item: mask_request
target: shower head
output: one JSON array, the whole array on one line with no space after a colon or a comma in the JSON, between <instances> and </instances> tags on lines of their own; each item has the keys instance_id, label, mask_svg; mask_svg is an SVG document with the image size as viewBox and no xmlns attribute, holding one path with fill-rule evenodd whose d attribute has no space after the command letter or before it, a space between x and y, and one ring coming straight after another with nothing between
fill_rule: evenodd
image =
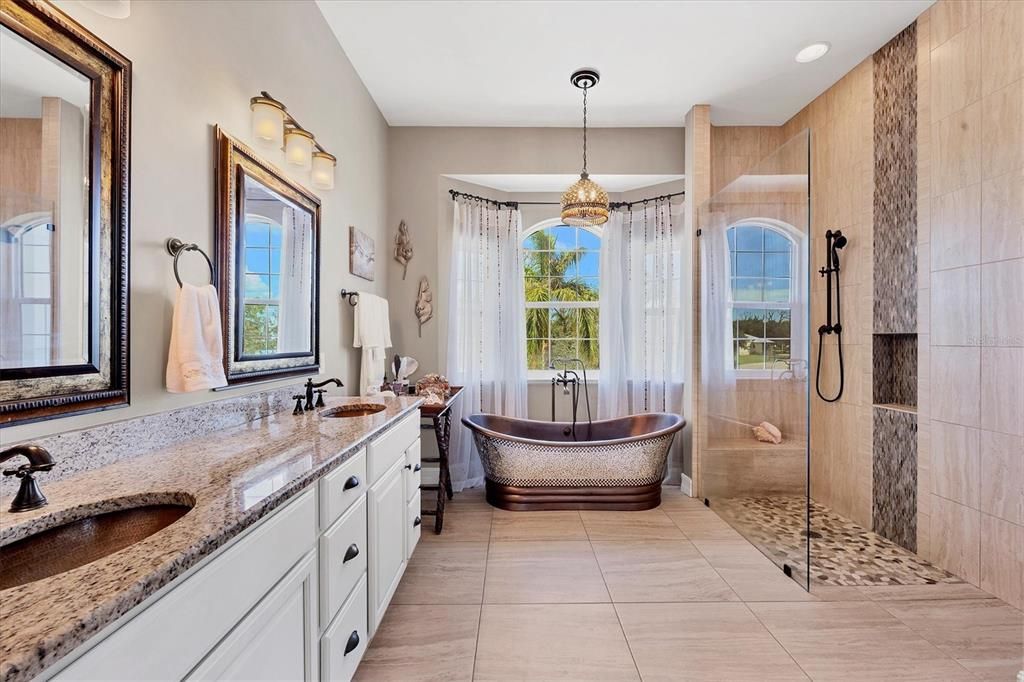
<instances>
[{"instance_id":1,"label":"shower head","mask_svg":"<svg viewBox=\"0 0 1024 682\"><path fill-rule=\"evenodd\" d=\"M832 245L834 249L840 249L844 248L847 244L847 239L842 233L842 232L838 230L832 233L833 240Z\"/></svg>"}]
</instances>

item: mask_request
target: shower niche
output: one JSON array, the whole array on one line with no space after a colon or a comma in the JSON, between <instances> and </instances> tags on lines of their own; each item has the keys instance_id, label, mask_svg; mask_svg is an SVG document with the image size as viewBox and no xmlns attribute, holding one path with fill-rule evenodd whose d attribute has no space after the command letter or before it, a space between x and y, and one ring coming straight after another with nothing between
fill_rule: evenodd
<instances>
[{"instance_id":1,"label":"shower niche","mask_svg":"<svg viewBox=\"0 0 1024 682\"><path fill-rule=\"evenodd\" d=\"M916 412L917 400L917 334L873 334L873 402L874 406L912 412Z\"/></svg>"}]
</instances>

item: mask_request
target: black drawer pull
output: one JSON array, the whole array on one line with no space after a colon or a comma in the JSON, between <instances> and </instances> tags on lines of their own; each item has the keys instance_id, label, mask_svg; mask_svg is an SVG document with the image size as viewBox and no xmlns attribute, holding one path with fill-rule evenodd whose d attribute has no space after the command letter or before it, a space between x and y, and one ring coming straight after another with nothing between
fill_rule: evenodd
<instances>
[{"instance_id":1,"label":"black drawer pull","mask_svg":"<svg viewBox=\"0 0 1024 682\"><path fill-rule=\"evenodd\" d=\"M421 525L422 521L421 522L421 517L417 516L414 520L413 523L413 527L417 527L417 526Z\"/></svg>"},{"instance_id":2,"label":"black drawer pull","mask_svg":"<svg viewBox=\"0 0 1024 682\"><path fill-rule=\"evenodd\" d=\"M360 481L357 476L353 475L348 478L343 486L343 492L357 487L360 485Z\"/></svg>"},{"instance_id":3,"label":"black drawer pull","mask_svg":"<svg viewBox=\"0 0 1024 682\"><path fill-rule=\"evenodd\" d=\"M412 470L412 466L411 464L407 464L403 467L408 470Z\"/></svg>"},{"instance_id":4,"label":"black drawer pull","mask_svg":"<svg viewBox=\"0 0 1024 682\"><path fill-rule=\"evenodd\" d=\"M420 463L417 463L412 471L417 472L421 471L422 468Z\"/></svg>"},{"instance_id":5,"label":"black drawer pull","mask_svg":"<svg viewBox=\"0 0 1024 682\"><path fill-rule=\"evenodd\" d=\"M343 563L346 563L359 555L359 549L356 543L352 543L347 549L343 559Z\"/></svg>"},{"instance_id":6,"label":"black drawer pull","mask_svg":"<svg viewBox=\"0 0 1024 682\"><path fill-rule=\"evenodd\" d=\"M357 631L354 630L349 637L345 647L343 655L347 655L358 647L360 643L360 638Z\"/></svg>"}]
</instances>

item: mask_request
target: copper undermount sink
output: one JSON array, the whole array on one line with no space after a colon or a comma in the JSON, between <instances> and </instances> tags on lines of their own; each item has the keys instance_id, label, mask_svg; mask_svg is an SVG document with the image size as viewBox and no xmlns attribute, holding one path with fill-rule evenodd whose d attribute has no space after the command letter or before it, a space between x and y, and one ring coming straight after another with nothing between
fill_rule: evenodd
<instances>
[{"instance_id":1,"label":"copper undermount sink","mask_svg":"<svg viewBox=\"0 0 1024 682\"><path fill-rule=\"evenodd\" d=\"M183 517L193 506L185 504L173 503L140 506L92 515L47 529L0 547L0 591L62 573L95 561L121 550L152 535Z\"/></svg>"},{"instance_id":2,"label":"copper undermount sink","mask_svg":"<svg viewBox=\"0 0 1024 682\"><path fill-rule=\"evenodd\" d=\"M368 416L383 411L386 406L382 404L370 403L354 403L331 408L325 410L320 413L322 417L332 418L351 417L357 417Z\"/></svg>"}]
</instances>

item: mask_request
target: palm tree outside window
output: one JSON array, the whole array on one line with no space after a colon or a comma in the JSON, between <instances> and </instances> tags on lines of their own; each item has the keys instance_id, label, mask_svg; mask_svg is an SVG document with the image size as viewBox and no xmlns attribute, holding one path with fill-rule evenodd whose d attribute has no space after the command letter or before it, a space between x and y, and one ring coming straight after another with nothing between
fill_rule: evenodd
<instances>
[{"instance_id":1,"label":"palm tree outside window","mask_svg":"<svg viewBox=\"0 0 1024 682\"><path fill-rule=\"evenodd\" d=\"M527 370L546 370L552 361L559 358L581 358L588 369L599 369L599 318L600 274L599 269L601 237L599 232L587 228L569 226L553 221L546 221L529 230L523 240L523 256L526 306Z\"/></svg>"}]
</instances>

